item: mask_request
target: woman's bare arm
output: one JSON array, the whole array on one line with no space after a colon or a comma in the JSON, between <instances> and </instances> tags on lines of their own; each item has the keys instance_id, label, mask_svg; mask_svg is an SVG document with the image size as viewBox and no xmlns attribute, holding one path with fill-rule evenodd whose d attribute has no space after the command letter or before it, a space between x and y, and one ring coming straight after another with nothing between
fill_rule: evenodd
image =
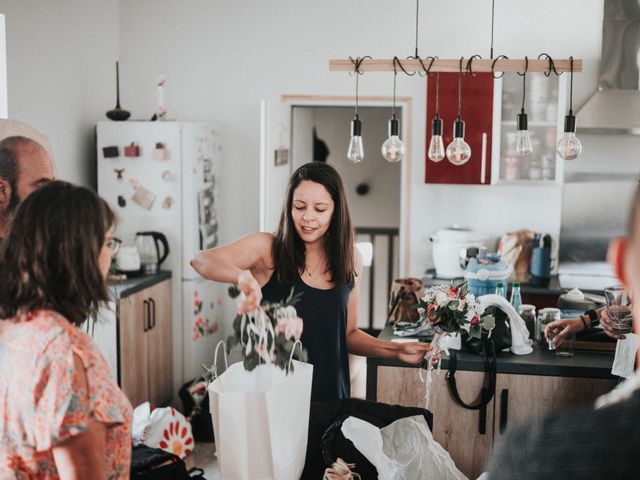
<instances>
[{"instance_id":1,"label":"woman's bare arm","mask_svg":"<svg viewBox=\"0 0 640 480\"><path fill-rule=\"evenodd\" d=\"M192 267L205 278L220 282L236 284L246 296L239 306L240 312L248 312L254 310L260 303L262 299L261 286L267 282L273 268L272 254L273 234L257 232L245 236L231 243L218 247L198 252L191 261Z\"/></svg>"}]
</instances>

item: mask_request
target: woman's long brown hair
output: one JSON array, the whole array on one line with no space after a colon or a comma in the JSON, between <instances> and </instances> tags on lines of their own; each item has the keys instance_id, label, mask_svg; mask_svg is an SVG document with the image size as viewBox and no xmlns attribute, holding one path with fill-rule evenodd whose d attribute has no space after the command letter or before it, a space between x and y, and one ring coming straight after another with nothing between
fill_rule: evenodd
<instances>
[{"instance_id":1,"label":"woman's long brown hair","mask_svg":"<svg viewBox=\"0 0 640 480\"><path fill-rule=\"evenodd\" d=\"M94 312L100 303L110 300L106 283L99 269L98 258L108 232L115 220L114 214L104 200L88 189L60 181L51 181L30 194L19 206L9 228L9 234L0 247L0 318L7 319L45 309L53 310L61 314L74 324L80 325Z\"/></svg>"},{"instance_id":2,"label":"woman's long brown hair","mask_svg":"<svg viewBox=\"0 0 640 480\"><path fill-rule=\"evenodd\" d=\"M279 280L282 284L290 285L295 282L299 274L305 267L305 244L296 231L292 216L292 208L294 192L301 182L307 180L323 185L331 196L334 202L334 210L329 228L326 235L325 245L328 261L328 269L331 275L331 281L337 288L346 285L353 281L355 275L354 252L354 236L343 183L337 171L326 163L318 162L312 162L299 167L293 174L289 182L285 202L273 246L273 256Z\"/></svg>"}]
</instances>

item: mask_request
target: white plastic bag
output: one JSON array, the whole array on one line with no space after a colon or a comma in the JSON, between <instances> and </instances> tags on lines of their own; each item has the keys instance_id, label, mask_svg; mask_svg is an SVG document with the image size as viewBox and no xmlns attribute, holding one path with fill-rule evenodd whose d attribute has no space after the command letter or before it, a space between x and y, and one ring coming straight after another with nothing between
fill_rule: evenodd
<instances>
[{"instance_id":1,"label":"white plastic bag","mask_svg":"<svg viewBox=\"0 0 640 480\"><path fill-rule=\"evenodd\" d=\"M313 365L292 360L293 371L288 373L272 364L260 365L250 372L245 370L242 362L234 363L209 384L208 388L218 459L220 464L221 478L237 480L259 479L264 480L298 480L304 467L306 453Z\"/></svg>"},{"instance_id":2,"label":"white plastic bag","mask_svg":"<svg viewBox=\"0 0 640 480\"><path fill-rule=\"evenodd\" d=\"M468 480L456 467L448 452L439 444L435 441L423 416L419 415L400 419L381 429L365 421L355 417L350 417L343 422L342 431L345 437L353 442L354 446L376 467L380 480Z\"/></svg>"},{"instance_id":3,"label":"white plastic bag","mask_svg":"<svg viewBox=\"0 0 640 480\"><path fill-rule=\"evenodd\" d=\"M171 407L158 408L151 410L149 402L145 402L134 409L132 424L132 439L134 445L144 444L150 447L159 448L184 458L190 454L194 447L194 442L191 425L182 414Z\"/></svg>"}]
</instances>

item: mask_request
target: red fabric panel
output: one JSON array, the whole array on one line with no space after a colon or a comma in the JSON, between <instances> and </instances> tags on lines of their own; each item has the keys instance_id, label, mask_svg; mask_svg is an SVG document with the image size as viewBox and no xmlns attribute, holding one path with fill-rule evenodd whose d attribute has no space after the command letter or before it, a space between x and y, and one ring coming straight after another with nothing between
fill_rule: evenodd
<instances>
[{"instance_id":1,"label":"red fabric panel","mask_svg":"<svg viewBox=\"0 0 640 480\"><path fill-rule=\"evenodd\" d=\"M465 141L471 146L471 158L466 164L459 166L453 165L446 158L436 164L425 155L425 182L440 184L481 184L481 163L482 133L486 132L487 136L485 174L485 185L491 184L491 160L493 97L494 80L491 73L479 73L474 75L467 74L462 77L462 118L465 123ZM439 86L439 112L443 122L443 138L445 149L453 138L453 123L456 119L458 107L458 73L440 73ZM427 114L426 153L431 139L431 125L435 112L436 79L434 73L427 78Z\"/></svg>"}]
</instances>

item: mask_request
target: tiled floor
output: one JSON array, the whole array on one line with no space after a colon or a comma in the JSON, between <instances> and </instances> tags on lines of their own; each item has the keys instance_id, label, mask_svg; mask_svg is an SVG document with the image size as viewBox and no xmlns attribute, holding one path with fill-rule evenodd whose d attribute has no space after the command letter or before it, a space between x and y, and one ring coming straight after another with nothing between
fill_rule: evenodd
<instances>
[{"instance_id":1,"label":"tiled floor","mask_svg":"<svg viewBox=\"0 0 640 480\"><path fill-rule=\"evenodd\" d=\"M220 480L221 478L218 464L214 453L215 449L213 443L198 442L192 453L185 460L188 468L195 467L203 469L206 480Z\"/></svg>"}]
</instances>

